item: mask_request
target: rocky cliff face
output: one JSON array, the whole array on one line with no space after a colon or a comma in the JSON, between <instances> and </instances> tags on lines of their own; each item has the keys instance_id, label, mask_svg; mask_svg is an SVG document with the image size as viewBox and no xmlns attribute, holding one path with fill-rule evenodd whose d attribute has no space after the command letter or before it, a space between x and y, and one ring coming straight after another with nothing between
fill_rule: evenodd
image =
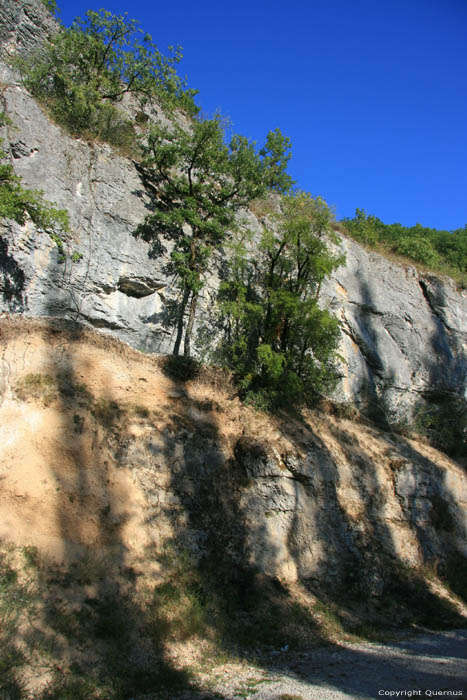
<instances>
[{"instance_id":1,"label":"rocky cliff face","mask_svg":"<svg viewBox=\"0 0 467 700\"><path fill-rule=\"evenodd\" d=\"M467 307L467 294L456 291L454 283L447 278L441 279L431 275L422 275L414 267L398 265L377 254L365 250L350 240L343 240L342 244L346 254L346 264L335 273L325 288L324 297L342 322L343 338L342 351L346 361L340 391L345 400L363 398L365 392L379 397L382 407L389 415L402 416L421 398L435 398L444 394L466 395Z\"/></svg>"},{"instance_id":2,"label":"rocky cliff face","mask_svg":"<svg viewBox=\"0 0 467 700\"><path fill-rule=\"evenodd\" d=\"M173 328L166 322L175 293L165 271L167 255L152 256L148 245L131 235L147 213L147 199L134 162L116 154L110 147L73 139L50 121L5 65L0 72L2 82L2 107L13 123L1 133L15 169L29 187L42 189L46 197L70 213L71 232L66 240L70 250L77 250L84 256L79 263L60 263L57 249L49 237L28 224L23 227L7 222L1 222L0 257L0 310L32 316L58 316L93 326L139 349L153 353L171 352L174 340ZM386 414L397 417L405 415L421 396L466 395L467 294L457 292L452 282L419 273L414 267L397 265L345 239L341 242L348 260L325 286L323 300L343 322L342 354L345 360L337 396L342 400L361 402L376 397ZM1 38L9 52L16 46L30 48L53 30L54 24L44 7L36 0L20 4L9 0L0 8ZM205 294L205 308L210 308L217 280L214 275ZM251 214L250 225L257 228L258 223Z\"/></svg>"}]
</instances>

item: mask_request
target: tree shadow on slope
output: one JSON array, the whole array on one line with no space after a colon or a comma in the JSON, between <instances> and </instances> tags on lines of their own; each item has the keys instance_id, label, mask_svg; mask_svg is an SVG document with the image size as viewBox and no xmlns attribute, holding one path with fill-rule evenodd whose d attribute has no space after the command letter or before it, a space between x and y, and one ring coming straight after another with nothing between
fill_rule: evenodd
<instances>
[{"instance_id":1,"label":"tree shadow on slope","mask_svg":"<svg viewBox=\"0 0 467 700\"><path fill-rule=\"evenodd\" d=\"M398 381L398 374L407 375L407 354L410 350L411 342L405 347L398 335L400 319L391 320L391 314L380 310L374 300L371 286L363 275L359 280L362 313L358 323L358 332L354 338L369 368L369 374L366 386L361 388L366 397L365 413L378 425L384 429L409 431L414 429L428 437L433 445L457 459L467 456L467 404L463 395L466 378L466 356L458 335L450 325L449 313L445 311L449 303L442 285L435 277L419 280L420 306L427 304L432 325L421 367L416 370L424 388L415 388L418 399L410 405L404 405L403 397L410 394L411 387ZM415 332L413 327L407 324L404 332L408 337ZM413 335L413 343L419 346L420 340L418 335ZM387 332L383 342L381 329Z\"/></svg>"},{"instance_id":2,"label":"tree shadow on slope","mask_svg":"<svg viewBox=\"0 0 467 700\"><path fill-rule=\"evenodd\" d=\"M315 622L305 609L292 601L278 578L264 570L255 560L249 529L255 529L255 538L263 538L267 544L267 556L274 561L276 546L267 531L267 515L257 519L245 513L254 483L243 461L244 446L238 442L232 456L230 445L219 429L215 401L198 401L185 392L178 397L176 410L170 414L164 441L164 460L169 469L168 483L164 488L173 495L171 501L161 506L161 514L172 523L173 535L168 544L168 581L155 591L155 598L181 600L188 590L187 608L179 611L185 621L190 617L194 598L200 617L200 628L220 653L251 653L260 646L275 647L284 639L284 628L290 628L291 635L303 635L303 630L307 625L318 634ZM184 631L178 632L174 624L172 633L184 635Z\"/></svg>"},{"instance_id":3,"label":"tree shadow on slope","mask_svg":"<svg viewBox=\"0 0 467 700\"><path fill-rule=\"evenodd\" d=\"M467 358L463 347L458 337L449 326L449 321L444 310L449 303L440 281L433 277L428 279L428 284L422 279L419 283L422 293L432 313L435 328L430 339L430 344L432 361L429 365L429 377L428 388L415 408L415 424L418 431L427 436L432 444L458 461L462 465L462 458L467 458L467 401L462 392L466 385L467 375Z\"/></svg>"},{"instance_id":4,"label":"tree shadow on slope","mask_svg":"<svg viewBox=\"0 0 467 700\"><path fill-rule=\"evenodd\" d=\"M338 443L348 445L358 488L363 493L359 519L351 518L341 503L341 479L334 452L320 439L313 427L284 419L278 432L302 454L311 453L304 470L291 453L271 454L268 435L256 434L253 424L230 445L219 423L221 414L215 400L196 400L182 381L172 381L172 400L163 417L163 431L159 434L152 415L141 411L141 422L151 429L149 439L130 438L125 426L128 407L116 401L108 384L93 394L85 380L92 369L79 364L75 350L83 333L82 326L50 322L44 333L52 354L60 359L51 382L61 419L56 462L52 462L58 530L64 543L63 565L43 570L47 585L46 615L48 631L36 642L48 646L54 659L61 659L53 681L40 700L143 697L146 692L173 699L181 689L200 699L216 696L200 687L175 654L178 644L188 648L193 640L208 653L200 661L205 665L238 655L265 671L276 670L278 659L287 660L290 652L330 641L321 618L333 617L341 632L359 632L397 615L398 624L423 623L426 610L443 607L416 571L416 585L402 566L382 512L384 494L368 455L341 426L337 428ZM143 600L137 595L138 571L128 570L120 494L115 492L109 465L112 454L122 466L132 455L130 442L146 455L149 507L147 524L162 534L147 553L147 561L157 561L162 571ZM299 582L316 597L315 605L293 595L293 588L279 572L285 549L296 564ZM342 689L357 682L332 678L327 664L313 670L313 680ZM371 664L371 654L353 650L349 653L356 664ZM422 671L428 688L447 679ZM422 524L415 534L426 549L426 562L431 562ZM297 666L294 676L310 682L309 668ZM325 544L318 566L314 562L318 540ZM360 526L365 520L372 523L369 534ZM370 610L366 618L360 612L365 604ZM281 493L280 482L286 482L285 496ZM395 448L388 433L388 449ZM451 517L458 517L450 503Z\"/></svg>"},{"instance_id":5,"label":"tree shadow on slope","mask_svg":"<svg viewBox=\"0 0 467 700\"><path fill-rule=\"evenodd\" d=\"M376 557L390 557L388 562L379 561L379 569L387 572L386 588L392 599L405 601L413 612L413 620L420 624L433 625L454 622L457 616L449 601L435 595L426 585L425 576L431 569L436 573L445 573L445 580L461 581L463 577L454 574L456 569L464 570L465 559L451 541L455 526L461 531L462 514L452 495L448 496L442 486L445 474L434 462L418 452L408 440L395 434L404 424L397 415L397 394L399 390L396 369L381 347L379 332L381 321L375 322L376 316L381 315L374 301L370 287L363 276L360 280L360 290L365 309L374 311L367 315L359 345L371 369L371 381L368 387L370 414L375 425L382 429L381 438L387 442L389 452L393 443L399 445L395 461L390 460L393 484L397 482L398 469L404 465L406 483L401 483L402 494L396 493L407 522L414 519L412 528L425 572L418 573L406 565L396 551L391 533L383 514L385 497L371 464L371 457L357 446L350 433L341 427L336 429L336 436L349 458L357 467L354 471L359 490L363 495L365 510L359 513L359 521L376 523L375 540L387 544ZM453 394L465 382L465 356L435 307L444 307L445 303L440 286L436 287L438 297L434 300L430 298L424 282L420 280L420 288L434 316L435 327L430 340L432 361L428 363L430 374L428 384L435 399L447 393L440 390L441 385L452 387L450 398L462 403L462 397ZM446 422L438 427L443 433L450 432L450 439L459 440L462 432L465 440L465 400L463 406L464 423L453 430L453 416L459 415L438 402ZM428 473L432 483L429 490L423 480L423 472ZM367 550L366 544L362 541L360 549ZM463 586L455 584L457 594ZM361 529L353 523L349 529ZM439 564L439 552L445 555ZM390 395L395 390L396 402ZM410 482L416 486L410 491ZM425 513L420 509L424 503Z\"/></svg>"},{"instance_id":6,"label":"tree shadow on slope","mask_svg":"<svg viewBox=\"0 0 467 700\"><path fill-rule=\"evenodd\" d=\"M259 437L245 435L238 440L231 456L213 413L213 406L197 402L186 393L182 394L165 440L165 458L171 465L170 491L177 497L163 510L175 523L168 568L168 580L154 590L155 606L186 600L177 613L184 622L191 619L201 636L211 636L218 654L236 654L269 672L284 666L284 673L302 680L328 684L337 688L359 690L359 679L334 679L326 663L322 669L314 667L311 676L306 665L288 668L289 653L329 643L329 617L333 617L334 632L375 635L381 627L394 633L405 627L416 625L437 628L466 623L452 604L432 591L421 571L404 565L381 510L384 503L381 485L372 473L369 457L356 447L351 456L366 473L365 480L357 485L362 492L361 520L373 523L367 532L343 510L338 492L339 476L333 456L309 425L292 428L290 418L281 426L283 435L301 448L312 445L314 475L300 471L287 454L282 456L290 471L288 478L293 483L295 503L289 512L287 548L297 567L299 581L316 597L314 606L296 599L288 582L275 574L282 556L281 547L269 525L281 476L274 472L267 443ZM416 679L427 687L452 687L450 676L422 667ZM372 667L372 653L355 649L345 651L351 664ZM326 544L318 568L311 563L318 540ZM175 620L164 613L156 619L164 634ZM395 675L404 664L396 660L392 663ZM267 480L273 482L273 489L263 489ZM343 429L338 438L350 440ZM177 635L177 622L168 633ZM179 638L183 642L186 627ZM303 530L309 529L308 541Z\"/></svg>"},{"instance_id":7,"label":"tree shadow on slope","mask_svg":"<svg viewBox=\"0 0 467 700\"><path fill-rule=\"evenodd\" d=\"M123 534L128 516L123 488L118 486L115 457L125 440L129 407L115 401L104 373L101 386L91 390L89 380L95 369L86 358L79 360L79 345L85 331L83 327L71 322L51 321L44 324L42 333L50 354L46 361L50 374L28 375L19 386L19 398L41 402L45 409L54 408L55 423L51 423L48 488L54 490L51 520L52 539L59 548L52 557L45 555L38 558L39 591L42 596L42 621L26 629L24 640L48 670L50 683L35 694L38 700L94 699L119 700L155 692L166 698L179 689L189 689L193 698L207 697L195 688L190 672L172 665L150 642L151 610L137 592L138 573L127 566L128 540ZM18 680L16 697L23 698L21 685ZM36 524L40 532L45 527L43 521ZM43 673L38 664L37 677Z\"/></svg>"},{"instance_id":8,"label":"tree shadow on slope","mask_svg":"<svg viewBox=\"0 0 467 700\"><path fill-rule=\"evenodd\" d=\"M447 548L453 522L461 523L462 513L452 497L449 501L437 485L442 483L443 471L413 449L410 458L403 456L408 448L394 447L392 436L369 428L387 448L382 451L370 446L363 448L354 430L346 430L344 422L335 422L332 435L340 448L332 456L321 442L318 455L314 449L309 458L314 475L310 479L310 467L302 476L303 483L308 486L311 499L320 503L320 508L315 515L315 537L327 543L324 564L308 578L306 570L301 574L321 600L327 601L346 632L368 633L379 628L395 629L412 624L436 628L466 623L452 603L434 593L425 578L427 572L439 568L439 552L456 552L455 547ZM400 485L401 490L408 484L411 489L418 472L422 488L426 486L427 471L433 489L423 493L409 492L405 499L390 490L398 488L397 475L377 468L385 459L384 451L392 453L390 463L407 465L408 470ZM289 534L290 547L298 561L301 557L300 544L304 549L312 544L304 541L296 513ZM404 528L412 529L412 557L403 556ZM401 521L399 532L389 527L393 517ZM394 512L394 503L400 503L401 513ZM418 498L424 500L418 510L414 503ZM410 559L419 559L419 565L407 564ZM428 510L428 523L423 519Z\"/></svg>"}]
</instances>

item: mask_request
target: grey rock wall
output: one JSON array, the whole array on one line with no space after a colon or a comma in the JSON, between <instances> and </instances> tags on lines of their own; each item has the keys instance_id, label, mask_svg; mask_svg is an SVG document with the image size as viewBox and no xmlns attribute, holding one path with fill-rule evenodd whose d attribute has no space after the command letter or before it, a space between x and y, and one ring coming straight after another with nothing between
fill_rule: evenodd
<instances>
[{"instance_id":1,"label":"grey rock wall","mask_svg":"<svg viewBox=\"0 0 467 700\"><path fill-rule=\"evenodd\" d=\"M216 424L200 420L187 405L186 422L146 439L127 439L119 453L120 465L131 469L146 495L148 507L147 521L160 524L168 519L179 543L196 556L215 556L221 572L226 569L232 576L246 566L284 581L300 580L313 590L359 596L364 600L387 599L392 575L400 579L399 565L416 568L425 565L441 569L450 562L460 562L467 554L467 485L465 471L429 449L378 430L353 425L348 421L322 422L314 415L313 428L303 425L296 431L290 423L277 441L272 434L255 436L244 433L233 445L233 457L219 438Z\"/></svg>"},{"instance_id":2,"label":"grey rock wall","mask_svg":"<svg viewBox=\"0 0 467 700\"><path fill-rule=\"evenodd\" d=\"M2 310L20 312L34 316L52 315L70 318L110 331L122 340L138 348L152 352L168 351L170 345L161 321L163 291L168 282L164 269L166 258L150 259L148 245L134 238L132 233L147 213L146 202L139 176L131 161L118 156L107 146L95 146L71 138L58 127L52 124L40 108L21 87L12 84L3 91L4 109L14 124L3 132L15 170L29 187L43 190L45 197L69 212L71 229L65 240L70 254L78 250L84 257L77 263L59 263L59 251L48 235L37 231L28 223L23 227L9 223L3 223L3 265L4 273Z\"/></svg>"},{"instance_id":3,"label":"grey rock wall","mask_svg":"<svg viewBox=\"0 0 467 700\"><path fill-rule=\"evenodd\" d=\"M38 0L2 0L0 8L0 45L2 53L11 53L20 50L27 51L38 47L44 39L56 32L56 23L43 4Z\"/></svg>"},{"instance_id":4,"label":"grey rock wall","mask_svg":"<svg viewBox=\"0 0 467 700\"><path fill-rule=\"evenodd\" d=\"M384 400L387 412L402 415L421 398L435 398L442 395L466 395L467 349L467 292L457 292L454 282L447 278L439 279L432 275L422 275L412 266L401 266L375 253L367 251L351 240L343 240L342 244L346 255L346 264L336 271L324 290L324 298L342 322L343 336L342 352L346 360L339 392L343 400L362 399L365 394L373 394Z\"/></svg>"},{"instance_id":5,"label":"grey rock wall","mask_svg":"<svg viewBox=\"0 0 467 700\"><path fill-rule=\"evenodd\" d=\"M43 190L45 197L70 212L71 230L66 239L69 252L78 251L84 257L77 263L60 263L57 248L50 238L28 223L23 227L3 221L0 230L0 311L34 316L57 316L85 323L112 335L140 350L156 353L172 351L175 331L167 323L170 305L177 297L166 271L169 250L158 254L132 235L148 211L146 195L134 163L116 154L110 147L73 139L50 121L5 64L0 64L0 78L3 83L0 109L6 112L12 123L0 134L15 170L27 186ZM341 241L348 260L327 283L322 299L341 320L343 329L342 354L345 359L337 395L340 400L362 402L374 396L392 417L405 415L420 397L447 394L466 395L467 316L467 294L457 292L452 282L421 275L412 266L403 267L366 251L350 240ZM38 0L20 3L6 0L0 9L0 38L9 53L16 48L29 49L54 30L53 20ZM213 307L211 295L218 279L213 271L204 300L206 311ZM200 331L212 331L204 327L207 316L201 316ZM251 214L251 227L259 226Z\"/></svg>"}]
</instances>

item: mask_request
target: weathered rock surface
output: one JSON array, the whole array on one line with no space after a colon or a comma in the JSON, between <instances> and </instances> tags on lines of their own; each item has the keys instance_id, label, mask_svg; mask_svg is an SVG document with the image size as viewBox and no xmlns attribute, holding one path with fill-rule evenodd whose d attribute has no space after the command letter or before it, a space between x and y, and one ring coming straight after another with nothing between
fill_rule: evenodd
<instances>
[{"instance_id":1,"label":"weathered rock surface","mask_svg":"<svg viewBox=\"0 0 467 700\"><path fill-rule=\"evenodd\" d=\"M56 23L43 4L36 0L25 0L21 2L17 0L3 0L0 10L0 45L3 51L8 53L18 50L30 50L39 46L46 37L52 35L56 30Z\"/></svg>"},{"instance_id":2,"label":"weathered rock surface","mask_svg":"<svg viewBox=\"0 0 467 700\"><path fill-rule=\"evenodd\" d=\"M374 393L382 400L389 415L403 415L419 398L452 393L465 396L467 391L467 294L456 290L454 283L447 278L440 279L431 275L421 275L413 266L401 266L375 253L368 252L354 242L344 239L342 243L346 256L346 264L337 270L325 287L324 298L342 321L343 337L343 354L346 361L340 390L341 396L348 400L364 397L365 393Z\"/></svg>"},{"instance_id":3,"label":"weathered rock surface","mask_svg":"<svg viewBox=\"0 0 467 700\"><path fill-rule=\"evenodd\" d=\"M70 213L71 231L66 240L70 251L77 250L84 256L79 263L60 263L57 248L49 237L27 224L23 227L2 222L0 245L0 310L33 316L57 316L90 324L142 350L155 353L172 351L175 330L166 323L171 302L176 296L166 272L167 253L154 253L147 244L132 235L148 212L146 195L135 165L108 147L74 139L52 123L7 68L3 69L2 107L13 123L1 133L15 170L27 186L43 190L46 197ZM451 394L466 395L467 294L457 292L452 282L421 274L412 267L402 267L345 239L342 243L348 260L326 284L322 302L330 306L343 323L342 355L345 359L338 395L341 400L363 402L369 396L378 398L386 414L397 418L406 415L421 396ZM53 22L43 6L34 0L20 4L9 0L0 7L1 38L9 51L15 46L30 48L53 29ZM213 275L209 289L215 288L217 276ZM205 307L212 307L212 299L205 298Z\"/></svg>"}]
</instances>

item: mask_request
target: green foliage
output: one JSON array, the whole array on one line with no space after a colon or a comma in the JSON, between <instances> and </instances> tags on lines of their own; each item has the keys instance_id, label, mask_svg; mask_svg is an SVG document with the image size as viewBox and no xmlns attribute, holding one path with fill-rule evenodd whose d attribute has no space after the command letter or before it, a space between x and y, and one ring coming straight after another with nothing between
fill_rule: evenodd
<instances>
[{"instance_id":1,"label":"green foliage","mask_svg":"<svg viewBox=\"0 0 467 700\"><path fill-rule=\"evenodd\" d=\"M143 148L143 159L141 168L146 186L154 194L154 209L135 233L158 247L162 238L172 240L171 271L176 276L183 298L178 316L178 334L173 354L178 354L183 332L185 310L189 309L185 331L184 354L189 357L192 328L196 312L198 295L204 284L204 278L214 251L220 250L235 222L236 213L253 199L264 195L268 187L279 189L290 185L285 169L289 157L286 153L290 143L277 131L269 134L264 148L257 153L254 144L241 136L235 134L227 145L221 117L217 115L213 119L195 120L189 130L175 123L168 126L152 125Z\"/></svg>"},{"instance_id":2,"label":"green foliage","mask_svg":"<svg viewBox=\"0 0 467 700\"><path fill-rule=\"evenodd\" d=\"M320 308L318 302L322 281L344 261L342 256L332 252L329 246L332 215L322 198L313 198L307 193L298 192L282 198L280 214L269 216L270 227L264 228L258 252L252 260L241 244L235 247L231 279L222 284L220 292L220 307L225 329L225 336L220 349L223 360L234 372L248 400L252 402L256 396L263 405L267 396L269 403L284 404L291 401L310 401L333 384L336 376L337 349L340 336L339 323L329 312Z\"/></svg>"},{"instance_id":3,"label":"green foliage","mask_svg":"<svg viewBox=\"0 0 467 700\"><path fill-rule=\"evenodd\" d=\"M266 174L265 179L268 189L282 194L288 192L295 183L285 170L291 157L290 151L291 147L290 139L284 136L277 127L275 130L268 133L265 146L259 151Z\"/></svg>"},{"instance_id":4,"label":"green foliage","mask_svg":"<svg viewBox=\"0 0 467 700\"><path fill-rule=\"evenodd\" d=\"M42 3L53 16L57 15L58 8L56 0L41 0Z\"/></svg>"},{"instance_id":5,"label":"green foliage","mask_svg":"<svg viewBox=\"0 0 467 700\"><path fill-rule=\"evenodd\" d=\"M175 67L182 58L180 47L173 49L171 57L165 57L152 41L151 36L140 31L137 21L102 10L87 12L84 20L77 18L69 28L62 27L47 45L26 58L15 59L22 74L25 85L46 107L56 121L64 126L74 135L84 135L106 141L118 147L130 149L136 144L134 124L117 106L126 95L132 95L142 110L146 104L156 101L167 108L175 106L191 114L198 112L193 100L196 91L186 89L185 82L178 77Z\"/></svg>"},{"instance_id":6,"label":"green foliage","mask_svg":"<svg viewBox=\"0 0 467 700\"><path fill-rule=\"evenodd\" d=\"M392 251L418 263L422 264L436 271L445 272L463 280L467 285L467 225L463 228L450 232L422 227L419 223L412 227L405 227L398 223L387 225L375 216L367 215L363 209L357 209L355 217L351 219L344 219L345 229L354 239L372 248Z\"/></svg>"},{"instance_id":7,"label":"green foliage","mask_svg":"<svg viewBox=\"0 0 467 700\"><path fill-rule=\"evenodd\" d=\"M428 404L425 402L418 407L415 416L413 428L418 432L426 436L435 447L453 456L465 456L467 445L467 402L461 397L448 395Z\"/></svg>"},{"instance_id":8,"label":"green foliage","mask_svg":"<svg viewBox=\"0 0 467 700\"><path fill-rule=\"evenodd\" d=\"M429 240L419 237L409 237L403 238L397 243L396 251L401 254L425 265L434 268L440 267L439 266L441 259L434 249Z\"/></svg>"}]
</instances>

